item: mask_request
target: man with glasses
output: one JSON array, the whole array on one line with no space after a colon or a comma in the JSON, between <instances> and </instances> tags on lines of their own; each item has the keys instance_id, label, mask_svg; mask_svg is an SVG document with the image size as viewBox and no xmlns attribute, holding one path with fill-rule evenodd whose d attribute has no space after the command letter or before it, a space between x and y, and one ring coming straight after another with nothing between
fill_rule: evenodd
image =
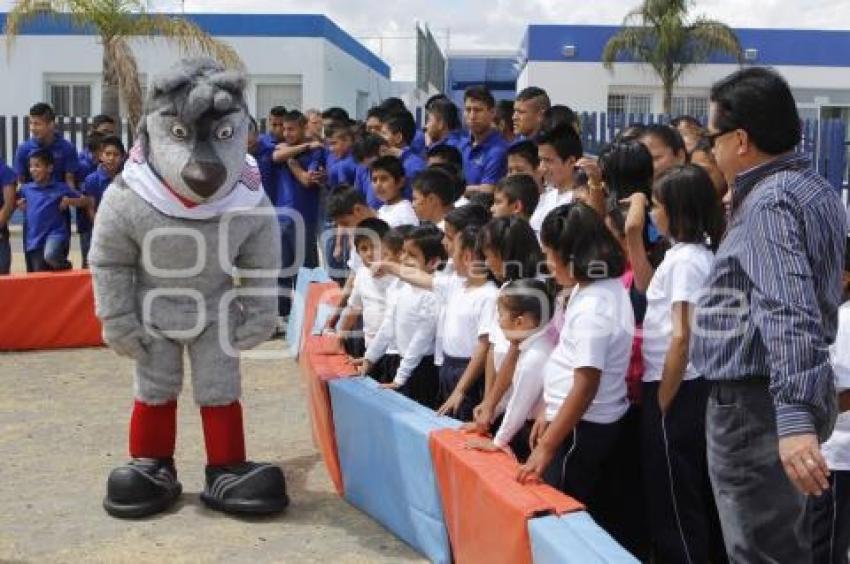
<instances>
[{"instance_id":1,"label":"man with glasses","mask_svg":"<svg viewBox=\"0 0 850 564\"><path fill-rule=\"evenodd\" d=\"M830 435L836 415L836 391L827 348L835 339L841 292L843 248L847 230L844 209L834 189L812 169L808 158L794 152L801 138L800 122L793 96L785 80L772 70L754 67L738 71L712 86L709 130L716 161L732 192L730 223L709 278L709 290L700 301L695 320L692 360L697 370L712 382L706 423L709 469L729 557L734 562L811 562L811 534L806 514L807 496L821 494L828 486L828 471L818 443Z\"/></svg>"}]
</instances>

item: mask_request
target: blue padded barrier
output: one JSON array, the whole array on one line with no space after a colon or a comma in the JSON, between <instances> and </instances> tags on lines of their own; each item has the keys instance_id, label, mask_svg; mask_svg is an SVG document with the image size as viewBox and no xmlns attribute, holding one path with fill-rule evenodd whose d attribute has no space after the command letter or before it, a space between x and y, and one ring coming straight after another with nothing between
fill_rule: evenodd
<instances>
[{"instance_id":1,"label":"blue padded barrier","mask_svg":"<svg viewBox=\"0 0 850 564\"><path fill-rule=\"evenodd\" d=\"M637 564L639 561L626 551L585 512L574 512L559 517L549 516L529 520L529 530L534 564Z\"/></svg>"},{"instance_id":2,"label":"blue padded barrier","mask_svg":"<svg viewBox=\"0 0 850 564\"><path fill-rule=\"evenodd\" d=\"M451 551L429 446L429 436L432 431L444 428L459 428L460 422L449 418L437 416L434 412L393 391L381 389L374 380L366 378L331 380L329 384L339 458L342 471L346 500L371 516L434 563L451 563Z\"/></svg>"}]
</instances>

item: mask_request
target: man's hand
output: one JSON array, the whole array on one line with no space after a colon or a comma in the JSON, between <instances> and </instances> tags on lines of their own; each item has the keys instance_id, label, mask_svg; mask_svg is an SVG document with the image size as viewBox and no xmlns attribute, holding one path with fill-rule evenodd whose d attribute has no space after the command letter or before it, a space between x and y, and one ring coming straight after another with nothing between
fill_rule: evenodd
<instances>
[{"instance_id":1,"label":"man's hand","mask_svg":"<svg viewBox=\"0 0 850 564\"><path fill-rule=\"evenodd\" d=\"M789 478L799 491L807 495L819 495L830 487L828 482L829 470L825 460L821 453L816 434L799 434L780 438L778 447L780 459Z\"/></svg>"}]
</instances>

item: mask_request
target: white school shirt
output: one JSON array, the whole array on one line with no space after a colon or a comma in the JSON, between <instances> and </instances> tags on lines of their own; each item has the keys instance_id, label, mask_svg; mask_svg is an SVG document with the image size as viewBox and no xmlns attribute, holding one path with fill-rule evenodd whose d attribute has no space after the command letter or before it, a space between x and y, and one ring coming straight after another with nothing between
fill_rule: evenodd
<instances>
[{"instance_id":1,"label":"white school shirt","mask_svg":"<svg viewBox=\"0 0 850 564\"><path fill-rule=\"evenodd\" d=\"M547 215L553 210L558 207L572 202L574 194L573 188L562 193L555 187L550 187L541 195L537 206L529 221L530 225L535 232L539 236L543 223Z\"/></svg>"},{"instance_id":2,"label":"white school shirt","mask_svg":"<svg viewBox=\"0 0 850 564\"><path fill-rule=\"evenodd\" d=\"M695 306L706 285L706 281L714 261L714 255L705 245L696 243L677 243L667 251L665 257L654 274L647 290L646 297L648 303L643 325L643 336L642 351L644 366L643 382L656 382L661 380L666 356L672 340L672 304L679 302L686 302ZM700 376L689 361L682 379L691 380Z\"/></svg>"},{"instance_id":3,"label":"white school shirt","mask_svg":"<svg viewBox=\"0 0 850 564\"><path fill-rule=\"evenodd\" d=\"M830 350L832 363L836 381L836 388L838 392L850 389L850 302L846 302L839 309L839 321L836 339ZM822 445L822 451L829 468L834 471L850 471L850 412L844 412L839 414L832 434L828 441Z\"/></svg>"},{"instance_id":4,"label":"white school shirt","mask_svg":"<svg viewBox=\"0 0 850 564\"><path fill-rule=\"evenodd\" d=\"M587 367L599 369L601 373L600 383L595 398L581 419L594 423L607 424L618 421L628 410L626 375L630 359L635 325L630 298L619 279L605 279L574 288L565 312L564 324L557 344L544 368L544 398L546 405L546 420L552 421L571 390L574 382L574 371L578 368Z\"/></svg>"},{"instance_id":5,"label":"white school shirt","mask_svg":"<svg viewBox=\"0 0 850 564\"><path fill-rule=\"evenodd\" d=\"M544 408L543 399L544 380L543 371L554 346L547 337L545 328L525 339L519 346L520 353L517 362L512 381L512 385L503 420L494 438L494 443L500 447L506 446L528 419L534 418Z\"/></svg>"},{"instance_id":6,"label":"white school shirt","mask_svg":"<svg viewBox=\"0 0 850 564\"><path fill-rule=\"evenodd\" d=\"M419 220L414 211L411 202L405 199L403 199L394 204L384 204L377 212L378 218L386 222L392 228L404 225L419 226Z\"/></svg>"},{"instance_id":7,"label":"white school shirt","mask_svg":"<svg viewBox=\"0 0 850 564\"><path fill-rule=\"evenodd\" d=\"M366 346L370 344L382 324L386 308L388 289L398 280L394 276L386 275L379 277L375 277L370 268L363 266L356 271L352 291L349 300L349 305L362 309L363 329Z\"/></svg>"},{"instance_id":8,"label":"white school shirt","mask_svg":"<svg viewBox=\"0 0 850 564\"><path fill-rule=\"evenodd\" d=\"M489 333L499 289L490 280L478 287L466 288L466 279L454 274L435 276L433 280L433 292L440 304L444 305L442 329L440 336L442 354L457 358L471 358L478 344L478 338Z\"/></svg>"},{"instance_id":9,"label":"white school shirt","mask_svg":"<svg viewBox=\"0 0 850 564\"><path fill-rule=\"evenodd\" d=\"M400 283L397 290L391 294L384 318L380 328L366 351L365 358L374 364L394 345L401 356L401 362L394 379L395 384L403 385L411 376L423 357L433 354L436 329L437 311L437 302L432 292L418 288L406 283Z\"/></svg>"}]
</instances>

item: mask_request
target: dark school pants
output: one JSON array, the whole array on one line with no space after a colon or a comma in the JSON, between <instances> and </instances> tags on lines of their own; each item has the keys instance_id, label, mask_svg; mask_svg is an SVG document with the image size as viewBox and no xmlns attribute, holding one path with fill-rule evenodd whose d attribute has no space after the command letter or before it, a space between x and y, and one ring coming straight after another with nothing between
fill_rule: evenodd
<instances>
[{"instance_id":1,"label":"dark school pants","mask_svg":"<svg viewBox=\"0 0 850 564\"><path fill-rule=\"evenodd\" d=\"M469 363L470 358L458 358L445 355L439 373L439 404L442 405L451 395L454 391ZM454 418L464 422L472 421L474 408L483 400L484 377L479 377L477 381L467 390L459 407L453 415Z\"/></svg>"},{"instance_id":2,"label":"dark school pants","mask_svg":"<svg viewBox=\"0 0 850 564\"><path fill-rule=\"evenodd\" d=\"M410 377L398 390L399 392L420 404L430 409L435 409L437 403L438 383L438 371L434 364L434 359L433 354L422 358Z\"/></svg>"},{"instance_id":3,"label":"dark school pants","mask_svg":"<svg viewBox=\"0 0 850 564\"><path fill-rule=\"evenodd\" d=\"M658 562L726 562L719 520L708 474L705 432L705 416L710 384L701 377L693 380L683 381L667 413L662 415L658 403L659 382L644 382L642 388L643 405L642 440L645 497L648 505L654 557Z\"/></svg>"}]
</instances>

